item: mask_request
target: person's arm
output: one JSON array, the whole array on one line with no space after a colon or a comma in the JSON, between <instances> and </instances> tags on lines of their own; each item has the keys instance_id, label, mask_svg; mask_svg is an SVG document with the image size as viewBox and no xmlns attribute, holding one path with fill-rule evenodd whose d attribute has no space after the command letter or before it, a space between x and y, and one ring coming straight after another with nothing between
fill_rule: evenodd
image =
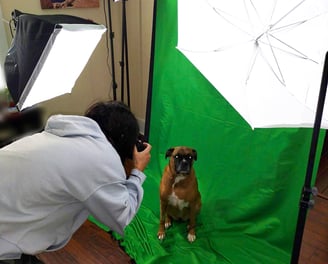
<instances>
[{"instance_id":1,"label":"person's arm","mask_svg":"<svg viewBox=\"0 0 328 264\"><path fill-rule=\"evenodd\" d=\"M146 177L142 171L145 169L150 159L150 154L151 146L146 143L145 151L137 152L136 147L133 154L134 170L133 168L127 180L119 182L108 184L100 188L85 201L85 205L93 216L107 226L118 233L123 235L124 228L128 225L136 214L142 201L143 193L142 185Z\"/></svg>"},{"instance_id":2,"label":"person's arm","mask_svg":"<svg viewBox=\"0 0 328 264\"><path fill-rule=\"evenodd\" d=\"M85 205L93 216L111 229L123 236L124 228L129 224L137 212L142 201L143 195L142 183L145 181L145 175L140 171L135 169L130 172L135 175L124 181L105 185L100 188L87 199L84 203Z\"/></svg>"}]
</instances>

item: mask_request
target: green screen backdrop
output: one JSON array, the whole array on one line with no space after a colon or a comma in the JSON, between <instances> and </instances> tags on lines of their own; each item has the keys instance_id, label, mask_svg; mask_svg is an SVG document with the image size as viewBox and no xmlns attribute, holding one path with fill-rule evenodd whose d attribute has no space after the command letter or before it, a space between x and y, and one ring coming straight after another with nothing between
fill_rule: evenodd
<instances>
[{"instance_id":1,"label":"green screen backdrop","mask_svg":"<svg viewBox=\"0 0 328 264\"><path fill-rule=\"evenodd\" d=\"M146 171L147 178L144 184L144 200L136 217L126 229L121 244L129 255L139 264L154 263L188 263L281 264L289 263L293 244L302 187L304 183L312 133L312 129L296 128L252 129L231 106L186 58L176 49L177 39L177 0L158 0L154 17L156 18L153 69L151 79L151 99L149 141L152 146L152 159ZM164 167L168 162L165 158L165 153L168 148L180 145L186 145L197 149L198 159L194 164L199 184L203 206L197 220L197 239L193 244L186 240L187 232L186 223L175 223L167 231L165 239L161 242L156 238L159 221L159 184ZM320 135L317 157L320 155L324 136L323 130ZM319 158L317 158L315 169L317 170Z\"/></svg>"}]
</instances>

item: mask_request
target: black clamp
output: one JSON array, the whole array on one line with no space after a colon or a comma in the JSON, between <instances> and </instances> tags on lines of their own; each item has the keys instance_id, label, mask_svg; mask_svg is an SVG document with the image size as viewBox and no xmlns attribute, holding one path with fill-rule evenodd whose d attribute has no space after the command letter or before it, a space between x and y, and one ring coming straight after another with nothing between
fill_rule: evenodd
<instances>
[{"instance_id":1,"label":"black clamp","mask_svg":"<svg viewBox=\"0 0 328 264\"><path fill-rule=\"evenodd\" d=\"M302 196L300 203L300 206L303 208L309 209L308 208L312 209L314 207L315 203L314 199L310 199L311 196L317 196L318 194L318 190L316 186L309 188L304 186Z\"/></svg>"}]
</instances>

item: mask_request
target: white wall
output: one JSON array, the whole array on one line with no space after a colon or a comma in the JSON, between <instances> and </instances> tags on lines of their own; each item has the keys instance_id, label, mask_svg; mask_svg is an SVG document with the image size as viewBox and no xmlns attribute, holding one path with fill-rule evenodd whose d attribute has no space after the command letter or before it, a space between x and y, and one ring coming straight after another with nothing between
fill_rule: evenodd
<instances>
[{"instance_id":1,"label":"white wall","mask_svg":"<svg viewBox=\"0 0 328 264\"><path fill-rule=\"evenodd\" d=\"M127 12L129 57L131 108L137 117L142 123L145 117L150 53L152 21L153 0L132 0L126 2ZM112 88L110 62L110 52L104 35L76 83L71 94L61 96L41 104L45 111L45 118L54 113L82 114L88 106L96 100L111 99L113 93ZM15 9L28 13L39 14L67 14L90 19L100 24L106 24L105 11L107 14L107 7L108 1L100 0L100 8L84 8L62 9L51 10L49 9L41 9L39 0L0 0L0 4L3 14L5 20L9 21L11 17L11 12ZM120 69L119 62L121 59L121 22L122 2L115 3L111 1L113 29L115 36L114 40L115 52L115 61L116 79L118 86L118 99L120 99ZM5 23L7 34L11 41L8 24ZM60 71L53 74L60 77ZM68 48L75 48L68 45Z\"/></svg>"}]
</instances>

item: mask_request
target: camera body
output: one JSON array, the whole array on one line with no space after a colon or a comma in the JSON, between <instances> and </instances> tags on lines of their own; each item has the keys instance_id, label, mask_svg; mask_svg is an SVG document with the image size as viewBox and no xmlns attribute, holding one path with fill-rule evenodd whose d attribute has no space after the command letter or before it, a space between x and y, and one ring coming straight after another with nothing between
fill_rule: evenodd
<instances>
[{"instance_id":1,"label":"camera body","mask_svg":"<svg viewBox=\"0 0 328 264\"><path fill-rule=\"evenodd\" d=\"M146 147L146 145L144 145L144 142L146 142L144 136L141 134L139 134L136 141L136 147L138 152L142 152Z\"/></svg>"}]
</instances>

